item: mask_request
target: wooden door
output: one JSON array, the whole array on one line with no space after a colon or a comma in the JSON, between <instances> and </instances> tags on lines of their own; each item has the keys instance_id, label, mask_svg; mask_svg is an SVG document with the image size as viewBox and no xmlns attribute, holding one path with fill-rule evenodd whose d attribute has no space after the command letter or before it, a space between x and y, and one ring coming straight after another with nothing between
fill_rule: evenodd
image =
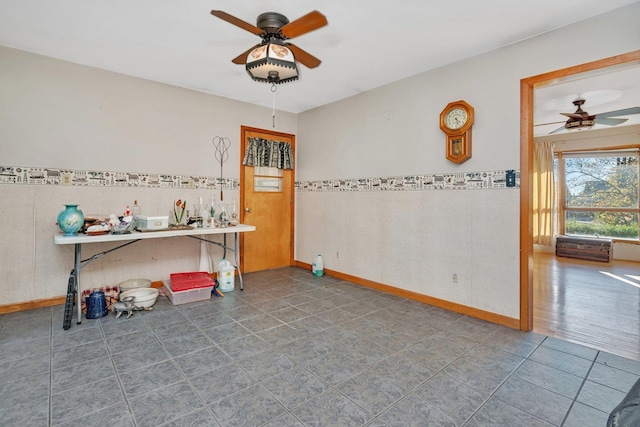
<instances>
[{"instance_id":1,"label":"wooden door","mask_svg":"<svg viewBox=\"0 0 640 427\"><path fill-rule=\"evenodd\" d=\"M281 176L275 177L273 171L266 171L250 166L241 165L240 184L240 221L245 224L256 225L256 232L241 233L241 244L243 256L243 272L252 272L289 266L293 264L293 246L294 224L293 220L294 206L294 170L277 170ZM241 162L244 157L249 138L259 137L268 140L282 141L290 144L295 154L295 136L293 135L242 126L241 131Z\"/></svg>"}]
</instances>

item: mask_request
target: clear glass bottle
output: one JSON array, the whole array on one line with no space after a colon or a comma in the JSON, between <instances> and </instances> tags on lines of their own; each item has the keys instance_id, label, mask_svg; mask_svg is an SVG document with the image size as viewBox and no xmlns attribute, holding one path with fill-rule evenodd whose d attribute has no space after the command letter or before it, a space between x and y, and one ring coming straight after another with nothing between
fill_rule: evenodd
<instances>
[{"instance_id":1,"label":"clear glass bottle","mask_svg":"<svg viewBox=\"0 0 640 427\"><path fill-rule=\"evenodd\" d=\"M232 209L230 215L230 224L235 226L239 224L239 216L237 199L234 198L232 201Z\"/></svg>"},{"instance_id":2,"label":"clear glass bottle","mask_svg":"<svg viewBox=\"0 0 640 427\"><path fill-rule=\"evenodd\" d=\"M140 216L141 214L141 210L140 206L137 201L138 200L134 200L134 203L132 208L131 209L131 213L134 218L136 218Z\"/></svg>"}]
</instances>

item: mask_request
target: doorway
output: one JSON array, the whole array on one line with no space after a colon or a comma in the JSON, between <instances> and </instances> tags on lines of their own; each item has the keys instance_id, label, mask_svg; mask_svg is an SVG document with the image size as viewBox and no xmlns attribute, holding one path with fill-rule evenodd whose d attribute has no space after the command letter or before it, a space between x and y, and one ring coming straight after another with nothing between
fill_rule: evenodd
<instances>
[{"instance_id":1,"label":"doorway","mask_svg":"<svg viewBox=\"0 0 640 427\"><path fill-rule=\"evenodd\" d=\"M241 233L242 261L243 272L253 272L289 266L293 264L294 250L294 169L261 168L240 164L240 222L256 226L256 231L249 233ZM241 162L245 155L246 149L250 138L259 138L269 141L279 141L290 145L295 159L295 135L241 126Z\"/></svg>"},{"instance_id":2,"label":"doorway","mask_svg":"<svg viewBox=\"0 0 640 427\"><path fill-rule=\"evenodd\" d=\"M531 331L533 327L533 243L531 234L532 226L531 208L533 204L532 200L533 147L534 142L533 135L534 88L583 73L587 73L606 68L636 63L640 65L640 50L608 58L531 77L521 80L520 91L521 98L520 157L521 180L520 195L520 330Z\"/></svg>"}]
</instances>

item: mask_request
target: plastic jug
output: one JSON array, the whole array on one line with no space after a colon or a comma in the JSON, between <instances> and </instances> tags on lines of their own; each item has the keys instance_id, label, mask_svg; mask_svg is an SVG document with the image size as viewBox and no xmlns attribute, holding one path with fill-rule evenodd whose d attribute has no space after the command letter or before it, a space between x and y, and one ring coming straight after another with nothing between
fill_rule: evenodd
<instances>
[{"instance_id":1,"label":"plastic jug","mask_svg":"<svg viewBox=\"0 0 640 427\"><path fill-rule=\"evenodd\" d=\"M217 279L219 283L219 290L223 292L229 292L234 290L235 268L229 261L223 258L218 265L217 274Z\"/></svg>"},{"instance_id":2,"label":"plastic jug","mask_svg":"<svg viewBox=\"0 0 640 427\"><path fill-rule=\"evenodd\" d=\"M322 257L319 253L312 265L312 272L314 276L323 276L323 272L324 266Z\"/></svg>"}]
</instances>

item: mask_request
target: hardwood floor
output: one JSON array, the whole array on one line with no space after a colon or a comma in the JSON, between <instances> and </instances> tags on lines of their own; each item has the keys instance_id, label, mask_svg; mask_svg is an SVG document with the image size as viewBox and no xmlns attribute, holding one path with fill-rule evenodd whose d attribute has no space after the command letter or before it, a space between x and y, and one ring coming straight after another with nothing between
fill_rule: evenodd
<instances>
[{"instance_id":1,"label":"hardwood floor","mask_svg":"<svg viewBox=\"0 0 640 427\"><path fill-rule=\"evenodd\" d=\"M621 261L614 261L610 263L587 261L558 257L553 254L537 252L534 257L534 331L640 361L640 263Z\"/></svg>"}]
</instances>

